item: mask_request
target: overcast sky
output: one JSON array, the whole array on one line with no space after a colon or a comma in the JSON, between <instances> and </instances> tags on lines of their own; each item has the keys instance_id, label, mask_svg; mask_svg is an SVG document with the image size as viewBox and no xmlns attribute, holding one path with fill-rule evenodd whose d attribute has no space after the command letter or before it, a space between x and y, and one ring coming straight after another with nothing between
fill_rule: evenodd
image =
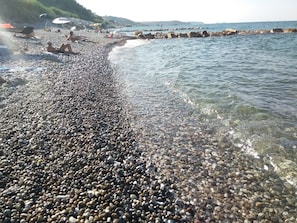
<instances>
[{"instance_id":1,"label":"overcast sky","mask_svg":"<svg viewBox=\"0 0 297 223\"><path fill-rule=\"evenodd\" d=\"M80 4L100 16L113 16L126 18L136 22L151 21L165 21L169 20L190 21L194 21L208 23L237 22L273 21L284 21L297 20L297 0L181 0L149 0L145 1L137 0L75 0Z\"/></svg>"}]
</instances>

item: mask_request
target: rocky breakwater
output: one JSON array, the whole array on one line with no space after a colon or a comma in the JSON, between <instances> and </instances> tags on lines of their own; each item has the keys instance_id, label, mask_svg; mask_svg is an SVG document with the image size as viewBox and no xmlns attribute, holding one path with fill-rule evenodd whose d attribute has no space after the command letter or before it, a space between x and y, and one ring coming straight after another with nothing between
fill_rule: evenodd
<instances>
[{"instance_id":1,"label":"rocky breakwater","mask_svg":"<svg viewBox=\"0 0 297 223\"><path fill-rule=\"evenodd\" d=\"M209 32L205 30L203 31L192 31L185 33L168 32L166 33L160 32L143 34L143 32L141 31L137 31L135 32L135 36L140 39L162 39L183 38L203 37L220 36L226 36L237 35L258 34L279 33L296 33L297 29L295 28L281 29L283 28L274 28L270 30L241 30L227 29L222 31L216 32Z\"/></svg>"},{"instance_id":2,"label":"rocky breakwater","mask_svg":"<svg viewBox=\"0 0 297 223\"><path fill-rule=\"evenodd\" d=\"M142 151L138 149L134 134L131 128L114 84L113 73L107 59L108 49L100 44L84 43L81 54L72 56L60 55L38 55L42 46L33 44L28 47L31 51L17 61L7 61L6 66L22 66L39 67L43 69L6 73L2 73L0 86L3 97L0 116L0 222L71 222L190 222L195 212L192 206L188 205L178 198L176 184L171 180L159 176L157 168L152 164L141 158ZM27 81L17 85L10 85L17 77ZM44 46L49 37L44 37L40 44Z\"/></svg>"}]
</instances>

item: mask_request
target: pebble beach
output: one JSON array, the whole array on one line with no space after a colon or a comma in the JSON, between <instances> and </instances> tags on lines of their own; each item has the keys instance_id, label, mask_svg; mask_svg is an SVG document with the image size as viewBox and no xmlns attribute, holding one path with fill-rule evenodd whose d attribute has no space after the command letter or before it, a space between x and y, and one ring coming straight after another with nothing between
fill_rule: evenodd
<instances>
[{"instance_id":1,"label":"pebble beach","mask_svg":"<svg viewBox=\"0 0 297 223\"><path fill-rule=\"evenodd\" d=\"M55 47L67 42L64 35L69 33L64 30L60 33L36 30L37 41L20 38L13 39L21 51L11 55L11 59L2 62L1 81L0 89L1 95L0 123L1 127L0 140L0 222L166 222L177 222L188 221L193 217L194 209L176 200L174 183L166 179L159 178L155 172L155 168L140 158L141 152L136 146L135 137L131 129L121 101L114 83L112 70L107 59L108 53L113 44L121 44L122 40L104 38L103 34L84 33L92 42L71 43L73 50L81 55L52 54L45 52L46 42L51 41Z\"/></svg>"},{"instance_id":2,"label":"pebble beach","mask_svg":"<svg viewBox=\"0 0 297 223\"><path fill-rule=\"evenodd\" d=\"M258 160L245 157L227 141L218 141L213 138L211 130L203 129L193 129L193 136L183 135L183 128L174 142L168 140L165 133L159 148L153 148L145 132L138 132L134 118L119 91L114 72L108 61L108 54L113 46L123 44L124 40L107 38L93 31L77 31L78 35L86 36L90 41L71 43L74 53L79 51L80 55L53 54L45 52L46 42L51 41L56 48L67 41L65 37L69 31L63 29L60 33L35 30L37 40L12 37L18 49L9 59L1 60L0 84L0 222L81 222L85 223L98 222L238 222L250 223L263 222L297 222L297 205L295 189L286 184L273 172L273 168ZM178 148L178 141L188 140L196 144L184 149ZM188 182L189 176L195 174L197 182ZM196 147L203 148L199 150L190 149ZM197 159L189 160L195 154ZM262 170L267 167L267 172Z\"/></svg>"}]
</instances>

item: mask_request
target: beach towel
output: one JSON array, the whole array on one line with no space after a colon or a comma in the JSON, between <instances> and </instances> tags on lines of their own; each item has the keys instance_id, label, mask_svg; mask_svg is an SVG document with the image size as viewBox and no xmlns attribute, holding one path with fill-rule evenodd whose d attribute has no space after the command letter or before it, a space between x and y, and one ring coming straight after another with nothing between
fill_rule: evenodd
<instances>
[{"instance_id":1,"label":"beach towel","mask_svg":"<svg viewBox=\"0 0 297 223\"><path fill-rule=\"evenodd\" d=\"M0 28L5 29L10 29L14 28L10 23L6 23L4 24L0 24Z\"/></svg>"}]
</instances>

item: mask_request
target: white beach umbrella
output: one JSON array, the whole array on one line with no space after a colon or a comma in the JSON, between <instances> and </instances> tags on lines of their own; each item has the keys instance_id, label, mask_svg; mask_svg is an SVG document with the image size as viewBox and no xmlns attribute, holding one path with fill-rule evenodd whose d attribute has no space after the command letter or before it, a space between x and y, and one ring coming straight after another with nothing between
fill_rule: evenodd
<instances>
[{"instance_id":1,"label":"white beach umbrella","mask_svg":"<svg viewBox=\"0 0 297 223\"><path fill-rule=\"evenodd\" d=\"M66 24L72 22L66 18L62 17L59 17L55 19L52 21L52 23L57 24Z\"/></svg>"}]
</instances>

